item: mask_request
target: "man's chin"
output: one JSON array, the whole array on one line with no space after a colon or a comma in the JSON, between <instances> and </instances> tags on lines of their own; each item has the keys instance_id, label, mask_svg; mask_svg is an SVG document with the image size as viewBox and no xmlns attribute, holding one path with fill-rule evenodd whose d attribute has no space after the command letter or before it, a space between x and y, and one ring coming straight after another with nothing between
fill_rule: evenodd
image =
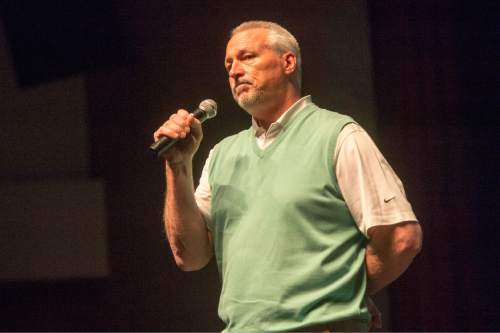
<instances>
[{"instance_id":1,"label":"man's chin","mask_svg":"<svg viewBox=\"0 0 500 333\"><path fill-rule=\"evenodd\" d=\"M247 111L251 108L257 104L254 102L256 101L243 98L237 98L236 101L239 106L243 109Z\"/></svg>"},{"instance_id":2,"label":"man's chin","mask_svg":"<svg viewBox=\"0 0 500 333\"><path fill-rule=\"evenodd\" d=\"M258 105L262 102L263 96L262 96L258 94L249 94L244 92L235 97L235 100L239 106L245 110L247 110Z\"/></svg>"}]
</instances>

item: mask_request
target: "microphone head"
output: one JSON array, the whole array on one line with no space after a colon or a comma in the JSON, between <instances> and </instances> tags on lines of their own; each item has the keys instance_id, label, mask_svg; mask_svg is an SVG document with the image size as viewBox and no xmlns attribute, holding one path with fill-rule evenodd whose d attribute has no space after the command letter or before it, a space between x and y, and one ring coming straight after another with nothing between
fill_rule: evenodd
<instances>
[{"instance_id":1,"label":"microphone head","mask_svg":"<svg viewBox=\"0 0 500 333\"><path fill-rule=\"evenodd\" d=\"M209 119L215 117L217 113L217 104L214 100L210 99L204 99L199 105L199 109L205 112L205 114L208 120Z\"/></svg>"}]
</instances>

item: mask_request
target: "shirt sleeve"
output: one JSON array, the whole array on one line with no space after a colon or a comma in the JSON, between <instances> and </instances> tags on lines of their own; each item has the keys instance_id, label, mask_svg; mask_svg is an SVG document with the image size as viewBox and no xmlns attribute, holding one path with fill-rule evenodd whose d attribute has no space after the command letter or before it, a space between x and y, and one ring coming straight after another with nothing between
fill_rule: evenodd
<instances>
[{"instance_id":1,"label":"shirt sleeve","mask_svg":"<svg viewBox=\"0 0 500 333\"><path fill-rule=\"evenodd\" d=\"M195 199L198 207L208 228L211 230L211 221L210 217L211 203L211 190L208 178L209 172L209 166L213 150L212 148L206 160L200 177L199 184L194 193Z\"/></svg>"},{"instance_id":2,"label":"shirt sleeve","mask_svg":"<svg viewBox=\"0 0 500 333\"><path fill-rule=\"evenodd\" d=\"M343 128L338 137L334 159L336 175L341 193L358 227L363 234L368 238L368 231L371 227L381 225L389 225L407 221L418 221L406 197L402 182L388 163L367 133L362 127L354 123L350 123Z\"/></svg>"}]
</instances>

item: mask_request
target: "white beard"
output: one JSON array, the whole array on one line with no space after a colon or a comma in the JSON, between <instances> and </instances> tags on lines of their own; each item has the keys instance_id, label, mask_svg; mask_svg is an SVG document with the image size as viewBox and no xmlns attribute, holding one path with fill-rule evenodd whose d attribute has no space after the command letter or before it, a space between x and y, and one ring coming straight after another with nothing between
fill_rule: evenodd
<instances>
[{"instance_id":1,"label":"white beard","mask_svg":"<svg viewBox=\"0 0 500 333\"><path fill-rule=\"evenodd\" d=\"M251 90L244 92L239 96L233 95L235 96L233 96L235 100L241 108L247 111L255 106L256 106L262 103L265 99L265 95L263 91L258 89L251 89Z\"/></svg>"}]
</instances>

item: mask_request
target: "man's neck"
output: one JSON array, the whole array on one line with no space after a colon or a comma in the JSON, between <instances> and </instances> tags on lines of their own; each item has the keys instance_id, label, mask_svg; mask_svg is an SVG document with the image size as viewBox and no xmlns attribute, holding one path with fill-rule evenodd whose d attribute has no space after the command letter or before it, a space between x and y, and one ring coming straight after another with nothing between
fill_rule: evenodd
<instances>
[{"instance_id":1,"label":"man's neck","mask_svg":"<svg viewBox=\"0 0 500 333\"><path fill-rule=\"evenodd\" d=\"M256 110L252 112L253 117L257 122L260 126L267 130L271 124L275 122L296 102L300 99L300 94L293 92L280 101L277 101L274 105L272 104L262 105Z\"/></svg>"}]
</instances>

